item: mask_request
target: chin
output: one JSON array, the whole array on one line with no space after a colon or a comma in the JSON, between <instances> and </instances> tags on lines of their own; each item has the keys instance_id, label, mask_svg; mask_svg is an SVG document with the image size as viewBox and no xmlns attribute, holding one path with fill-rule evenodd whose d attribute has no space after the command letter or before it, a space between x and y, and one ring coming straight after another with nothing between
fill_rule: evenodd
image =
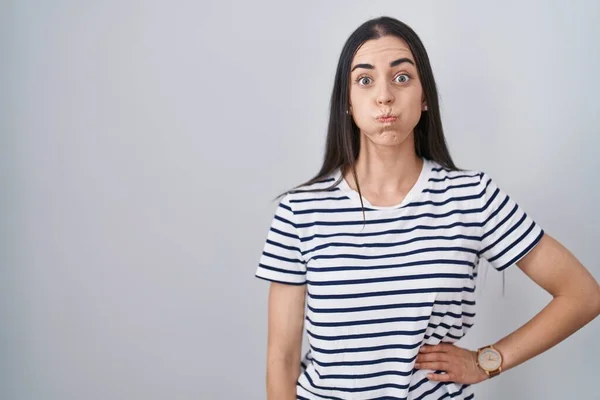
<instances>
[{"instance_id":1,"label":"chin","mask_svg":"<svg viewBox=\"0 0 600 400\"><path fill-rule=\"evenodd\" d=\"M377 144L382 145L397 145L402 143L408 138L409 134L403 133L396 130L390 129L391 130L384 129L372 134L367 135L371 141Z\"/></svg>"}]
</instances>

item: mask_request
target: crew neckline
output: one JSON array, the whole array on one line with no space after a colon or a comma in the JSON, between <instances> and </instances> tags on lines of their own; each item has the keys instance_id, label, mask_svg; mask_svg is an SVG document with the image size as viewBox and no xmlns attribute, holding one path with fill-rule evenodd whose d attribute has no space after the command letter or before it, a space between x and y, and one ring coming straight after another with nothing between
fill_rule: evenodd
<instances>
[{"instance_id":1,"label":"crew neckline","mask_svg":"<svg viewBox=\"0 0 600 400\"><path fill-rule=\"evenodd\" d=\"M387 206L378 206L372 205L363 195L362 198L365 209L380 210L388 210L401 209L411 202L426 188L434 165L432 161L422 157L423 163L418 179L400 203L395 205ZM341 178L338 188L360 206L360 194L350 186L344 177L340 166L337 168L335 176L336 180Z\"/></svg>"}]
</instances>

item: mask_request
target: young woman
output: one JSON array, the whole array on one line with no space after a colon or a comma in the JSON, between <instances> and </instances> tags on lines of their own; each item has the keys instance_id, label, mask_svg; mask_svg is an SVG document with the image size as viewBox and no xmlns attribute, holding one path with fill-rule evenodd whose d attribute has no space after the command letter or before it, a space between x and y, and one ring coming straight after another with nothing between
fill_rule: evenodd
<instances>
[{"instance_id":1,"label":"young woman","mask_svg":"<svg viewBox=\"0 0 600 400\"><path fill-rule=\"evenodd\" d=\"M424 46L413 30L396 19L383 17L364 22L347 40L341 54L334 83L325 156L320 172L311 180L284 194L277 208L255 276L271 281L268 314L267 392L269 400L308 399L474 399L473 385L526 361L565 339L600 313L600 289L596 281L568 250L551 237L483 172L458 169L452 161L444 139L435 82ZM526 325L492 345L474 351L453 345L472 327L475 315L475 281L480 257L500 271L516 263L521 270L553 296L553 300ZM300 355L304 325L307 331L310 348L306 354Z\"/></svg>"}]
</instances>

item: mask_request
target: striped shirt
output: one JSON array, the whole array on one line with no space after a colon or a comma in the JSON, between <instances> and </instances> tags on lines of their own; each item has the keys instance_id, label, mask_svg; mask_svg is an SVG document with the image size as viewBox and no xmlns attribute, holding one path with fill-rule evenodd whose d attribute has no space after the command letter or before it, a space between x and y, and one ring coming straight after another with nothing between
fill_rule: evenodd
<instances>
[{"instance_id":1,"label":"striped shirt","mask_svg":"<svg viewBox=\"0 0 600 400\"><path fill-rule=\"evenodd\" d=\"M336 187L318 193L312 189L329 188L342 174L340 169L316 183L284 196L276 210L256 272L257 277L270 281L296 285L307 285L305 325L310 349L303 355L301 373L297 381L297 399L474 399L473 389L471 385L427 380L426 374L435 371L414 369L414 361L422 344L455 343L474 325L476 277L480 258L486 259L496 270L503 270L525 256L541 239L544 231L524 211L482 171L451 171L430 160L424 159L423 168L415 184L399 205L386 207L374 206L363 198L366 221L363 217L359 194L343 179Z\"/></svg>"}]
</instances>

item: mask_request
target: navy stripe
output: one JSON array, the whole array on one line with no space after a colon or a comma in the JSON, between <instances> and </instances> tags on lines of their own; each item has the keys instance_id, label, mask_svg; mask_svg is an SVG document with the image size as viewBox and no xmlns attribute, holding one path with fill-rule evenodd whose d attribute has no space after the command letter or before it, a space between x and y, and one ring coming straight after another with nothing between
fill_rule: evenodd
<instances>
[{"instance_id":1,"label":"navy stripe","mask_svg":"<svg viewBox=\"0 0 600 400\"><path fill-rule=\"evenodd\" d=\"M434 304L449 305L460 305L464 304L474 306L477 302L464 300L460 301L447 301L437 300L434 302L401 303L399 304L387 304L381 305L346 308L330 308L326 309L320 308L315 308L309 305L308 306L309 310L315 313L333 313L354 312L358 312L404 308L433 307Z\"/></svg>"},{"instance_id":2,"label":"navy stripe","mask_svg":"<svg viewBox=\"0 0 600 400\"><path fill-rule=\"evenodd\" d=\"M454 313L447 311L443 312L445 313L436 312L432 312L432 314L430 315L442 317L449 316L450 316L454 318L461 318L463 315L469 317L474 317L475 315L476 314L461 312L460 314Z\"/></svg>"},{"instance_id":3,"label":"navy stripe","mask_svg":"<svg viewBox=\"0 0 600 400\"><path fill-rule=\"evenodd\" d=\"M414 385L409 387L409 393L417 389L426 382L430 381L429 380L428 378L424 378L419 381L419 382Z\"/></svg>"},{"instance_id":4,"label":"navy stripe","mask_svg":"<svg viewBox=\"0 0 600 400\"><path fill-rule=\"evenodd\" d=\"M448 264L451 265L465 265L474 267L473 262L466 260L444 259L432 259L430 260L417 261L398 264L364 266L344 266L322 267L307 267L307 270L313 272L321 272L344 271L374 270L407 267L413 266L422 265Z\"/></svg>"},{"instance_id":5,"label":"navy stripe","mask_svg":"<svg viewBox=\"0 0 600 400\"><path fill-rule=\"evenodd\" d=\"M485 189L479 193L474 195L455 197L451 197L443 201L433 201L415 202L405 205L408 206L413 206L428 205L441 206L456 201L460 201L478 199L482 197L485 193ZM323 214L342 213L349 212L362 212L363 208L359 207L353 207L351 208L334 208L314 209L296 210L294 213L298 215L318 213ZM365 207L364 209L371 211L379 211L376 209Z\"/></svg>"},{"instance_id":6,"label":"navy stripe","mask_svg":"<svg viewBox=\"0 0 600 400\"><path fill-rule=\"evenodd\" d=\"M452 197L447 199L443 201L435 201L431 200L419 202L412 202L406 206L408 207L422 206L425 205L442 206L447 204L451 202L457 201L472 200L481 198L484 194L484 190L478 194L466 196L456 197Z\"/></svg>"},{"instance_id":7,"label":"navy stripe","mask_svg":"<svg viewBox=\"0 0 600 400\"><path fill-rule=\"evenodd\" d=\"M371 243L362 243L340 242L330 242L314 247L309 250L303 251L301 255L305 255L315 251L322 250L331 247L343 247L366 248L381 248L399 246L421 241L438 240L452 240L461 239L472 240L477 242L481 239L477 236L457 234L453 236L444 236L440 235L436 236L422 236L407 240L398 242L380 243L381 242Z\"/></svg>"},{"instance_id":8,"label":"navy stripe","mask_svg":"<svg viewBox=\"0 0 600 400\"><path fill-rule=\"evenodd\" d=\"M373 333L361 334L357 334L337 336L326 336L314 334L311 330L307 328L306 330L307 334L316 339L328 341L333 341L353 339L370 338L382 337L391 336L416 336L426 332L425 329L416 330L390 331Z\"/></svg>"},{"instance_id":9,"label":"navy stripe","mask_svg":"<svg viewBox=\"0 0 600 400\"><path fill-rule=\"evenodd\" d=\"M449 337L450 338L457 340L461 339L461 337L455 336L448 333L445 333L445 336L435 333L430 334L432 335L425 335L424 340L428 340L431 337L433 337L439 340L442 340Z\"/></svg>"},{"instance_id":10,"label":"navy stripe","mask_svg":"<svg viewBox=\"0 0 600 400\"><path fill-rule=\"evenodd\" d=\"M264 263L258 263L261 268L273 271L278 272L295 275L306 275L304 271L292 271L274 267L263 264Z\"/></svg>"},{"instance_id":11,"label":"navy stripe","mask_svg":"<svg viewBox=\"0 0 600 400\"><path fill-rule=\"evenodd\" d=\"M467 387L469 386L467 385L468 386L463 386L461 389L455 392L451 393L449 393L450 397L453 398L457 396L458 396L463 393L463 390Z\"/></svg>"},{"instance_id":12,"label":"navy stripe","mask_svg":"<svg viewBox=\"0 0 600 400\"><path fill-rule=\"evenodd\" d=\"M420 381L414 385L409 388L409 392L415 390L426 382L430 381L429 380L429 379L425 377ZM438 370L436 370L432 373L440 373L444 371ZM417 371L416 368L415 371Z\"/></svg>"},{"instance_id":13,"label":"navy stripe","mask_svg":"<svg viewBox=\"0 0 600 400\"><path fill-rule=\"evenodd\" d=\"M421 346L421 343L417 343L413 344L395 344L385 345L366 347L348 348L338 349L326 349L320 348L310 345L311 349L319 353L326 354L356 353L363 352L377 351L389 349L401 349L410 350Z\"/></svg>"},{"instance_id":14,"label":"navy stripe","mask_svg":"<svg viewBox=\"0 0 600 400\"><path fill-rule=\"evenodd\" d=\"M541 231L531 244L524 250L511 260L505 264L497 268L500 272L501 271L512 265L526 255L533 247L537 245L545 233L543 229Z\"/></svg>"},{"instance_id":15,"label":"navy stripe","mask_svg":"<svg viewBox=\"0 0 600 400\"><path fill-rule=\"evenodd\" d=\"M509 214L497 225L491 230L484 235L486 237L492 234L511 219L518 209L519 208L515 205ZM496 245L496 244L507 236L506 232L499 238L494 242L486 247L484 249L480 250L479 254L483 254ZM521 221L524 219L525 215L521 216ZM507 231L511 232L512 230ZM483 241L483 236L482 239Z\"/></svg>"},{"instance_id":16,"label":"navy stripe","mask_svg":"<svg viewBox=\"0 0 600 400\"><path fill-rule=\"evenodd\" d=\"M478 250L464 247L452 246L454 247L436 247L421 249L419 249L401 253L395 253L375 255L347 254L325 254L312 257L313 260L328 259L336 259L343 258L367 260L372 260L397 257L402 257L421 253L451 251L455 251L476 254Z\"/></svg>"},{"instance_id":17,"label":"navy stripe","mask_svg":"<svg viewBox=\"0 0 600 400\"><path fill-rule=\"evenodd\" d=\"M371 360L353 361L327 362L321 362L314 358L314 363L322 367L345 366L357 366L374 365L381 364L389 362L406 363L412 363L416 358L416 354L414 357L408 358L392 357L376 359ZM408 383L407 385L403 388L408 388Z\"/></svg>"},{"instance_id":18,"label":"navy stripe","mask_svg":"<svg viewBox=\"0 0 600 400\"><path fill-rule=\"evenodd\" d=\"M455 222L450 224L433 226L434 225L419 225L405 229L394 229L376 232L358 233L340 232L328 234L317 234L300 239L303 243L317 238L346 237L362 237L379 236L391 234L400 234L409 232L420 229L427 230L434 230L458 227L482 227L484 223L474 222L470 223L460 222Z\"/></svg>"},{"instance_id":19,"label":"navy stripe","mask_svg":"<svg viewBox=\"0 0 600 400\"><path fill-rule=\"evenodd\" d=\"M526 219L526 214L523 214L516 224L514 225L508 230L498 239L492 244L490 250L501 242L505 244L506 240L505 239L512 233L521 226ZM499 258L513 247L524 237L532 230L535 225L536 224L532 222L530 226L525 233L526 234L521 235L519 239L513 242L494 256L490 258L487 258L490 263L494 261ZM481 254L484 255L484 253Z\"/></svg>"},{"instance_id":20,"label":"navy stripe","mask_svg":"<svg viewBox=\"0 0 600 400\"><path fill-rule=\"evenodd\" d=\"M442 182L446 180L451 180L469 177L467 178L479 177L482 175L478 173L479 174L471 175L465 175L467 174L452 176L446 176L442 178L429 178L428 181L433 182Z\"/></svg>"},{"instance_id":21,"label":"navy stripe","mask_svg":"<svg viewBox=\"0 0 600 400\"><path fill-rule=\"evenodd\" d=\"M317 209L313 209L297 210L296 213L300 215L305 214L317 213L324 214L348 213L351 212L362 213L363 208L357 207L350 207L348 208L337 208ZM363 209L366 211L378 211L375 209L373 209L366 207Z\"/></svg>"},{"instance_id":22,"label":"navy stripe","mask_svg":"<svg viewBox=\"0 0 600 400\"><path fill-rule=\"evenodd\" d=\"M383 219L369 220L364 221L362 220L338 221L318 221L306 223L301 223L294 225L297 228L307 228L315 226L344 226L361 225L365 224L367 225L389 223L393 223L401 221L406 221L424 218L433 218L438 219L445 218L452 215L458 214L465 215L479 213L485 210L486 206L481 208L469 209L461 210L463 209L456 209L442 214L426 213L415 215L409 215L400 217Z\"/></svg>"},{"instance_id":23,"label":"navy stripe","mask_svg":"<svg viewBox=\"0 0 600 400\"><path fill-rule=\"evenodd\" d=\"M448 190L460 188L473 187L480 185L479 181L476 182L463 184L455 185L450 185L446 187L443 189L425 189L421 192L426 193L439 194L447 192Z\"/></svg>"},{"instance_id":24,"label":"navy stripe","mask_svg":"<svg viewBox=\"0 0 600 400\"><path fill-rule=\"evenodd\" d=\"M263 255L268 257L292 263L298 263L303 264L303 261L302 261L298 259L294 259L288 258L270 253L269 252L263 251Z\"/></svg>"},{"instance_id":25,"label":"navy stripe","mask_svg":"<svg viewBox=\"0 0 600 400\"><path fill-rule=\"evenodd\" d=\"M313 395L326 400L345 400L340 398L332 396L333 395L328 394L328 398L317 394L303 386L301 383L297 382L297 385L301 387L305 390ZM303 375L304 375L312 386L313 382L309 375L307 371L305 371Z\"/></svg>"},{"instance_id":26,"label":"navy stripe","mask_svg":"<svg viewBox=\"0 0 600 400\"><path fill-rule=\"evenodd\" d=\"M290 206L286 205L287 204L280 203L279 206L280 207L289 211L290 212L294 213Z\"/></svg>"},{"instance_id":27,"label":"navy stripe","mask_svg":"<svg viewBox=\"0 0 600 400\"><path fill-rule=\"evenodd\" d=\"M447 288L434 287L430 288L409 289L401 290L360 293L328 295L317 295L313 294L308 291L308 296L315 299L342 299L359 298L370 297L385 296L406 294L425 293L434 293L438 292L451 293L459 293L464 291L469 292L474 292L474 288L462 287L464 288Z\"/></svg>"},{"instance_id":28,"label":"navy stripe","mask_svg":"<svg viewBox=\"0 0 600 400\"><path fill-rule=\"evenodd\" d=\"M316 188L312 187L308 187L304 189L295 189L290 193L297 194L307 193L324 192L331 192L340 191L340 188L336 186L336 187L324 189Z\"/></svg>"},{"instance_id":29,"label":"navy stripe","mask_svg":"<svg viewBox=\"0 0 600 400\"><path fill-rule=\"evenodd\" d=\"M267 243L272 245L286 250L295 251L301 254L301 250L297 247L293 246L289 246L267 239L266 242Z\"/></svg>"},{"instance_id":30,"label":"navy stripe","mask_svg":"<svg viewBox=\"0 0 600 400\"><path fill-rule=\"evenodd\" d=\"M297 228L297 224L294 223L278 215L275 215L274 218L275 219L280 221L295 228Z\"/></svg>"},{"instance_id":31,"label":"navy stripe","mask_svg":"<svg viewBox=\"0 0 600 400\"><path fill-rule=\"evenodd\" d=\"M335 180L336 179L332 177L330 178L326 178L315 182L312 184L319 184L324 183L331 182Z\"/></svg>"},{"instance_id":32,"label":"navy stripe","mask_svg":"<svg viewBox=\"0 0 600 400\"><path fill-rule=\"evenodd\" d=\"M283 236L285 236L291 238L291 239L300 240L298 236L293 234L288 233L272 227L271 226L270 231L271 231Z\"/></svg>"},{"instance_id":33,"label":"navy stripe","mask_svg":"<svg viewBox=\"0 0 600 400\"><path fill-rule=\"evenodd\" d=\"M381 371L381 372L366 374L329 374L319 375L323 379L368 379L377 377L390 375L393 376L408 376L412 374L414 370L406 371L391 370Z\"/></svg>"},{"instance_id":34,"label":"navy stripe","mask_svg":"<svg viewBox=\"0 0 600 400\"><path fill-rule=\"evenodd\" d=\"M361 279L349 280L314 281L310 280L306 281L313 286L327 286L350 285L365 284L391 282L409 280L436 279L436 278L465 279L470 278L470 274L446 273L434 273L430 274L423 274L411 275L393 276Z\"/></svg>"},{"instance_id":35,"label":"navy stripe","mask_svg":"<svg viewBox=\"0 0 600 400\"><path fill-rule=\"evenodd\" d=\"M413 399L416 400L421 400L425 398L427 396L434 393L435 392L444 385L444 382L438 382L434 387L429 390L424 392L419 396Z\"/></svg>"},{"instance_id":36,"label":"navy stripe","mask_svg":"<svg viewBox=\"0 0 600 400\"><path fill-rule=\"evenodd\" d=\"M348 321L340 322L316 322L307 316L306 320L313 326L320 327L335 327L350 326L365 325L386 323L395 322L420 321L429 320L431 316L425 315L421 316L409 317L400 317L379 319L363 320Z\"/></svg>"},{"instance_id":37,"label":"navy stripe","mask_svg":"<svg viewBox=\"0 0 600 400\"><path fill-rule=\"evenodd\" d=\"M410 289L398 290L394 290L382 292L353 293L347 294L332 294L328 295L322 294L313 294L308 290L308 297L315 299L355 299L365 297L392 296L402 294L429 293L434 293L439 292L448 293L475 292L474 288L465 287L461 288L441 288L431 287L433 288Z\"/></svg>"},{"instance_id":38,"label":"navy stripe","mask_svg":"<svg viewBox=\"0 0 600 400\"><path fill-rule=\"evenodd\" d=\"M321 201L332 200L336 201L339 200L350 200L350 198L346 196L342 196L340 197L330 197L318 198L298 199L292 199L291 198L290 203L301 203L317 201Z\"/></svg>"},{"instance_id":39,"label":"navy stripe","mask_svg":"<svg viewBox=\"0 0 600 400\"><path fill-rule=\"evenodd\" d=\"M257 274L255 276L260 279L267 281L272 282L297 286L301 286L306 284L306 282L291 282L281 281L269 278L264 277Z\"/></svg>"},{"instance_id":40,"label":"navy stripe","mask_svg":"<svg viewBox=\"0 0 600 400\"><path fill-rule=\"evenodd\" d=\"M381 385L362 388L348 388L332 387L315 385L315 384L312 380L308 374L305 374L310 383L314 388L322 390L331 390L347 392L357 392L373 390L389 387L401 389L405 389L408 385L386 384Z\"/></svg>"},{"instance_id":41,"label":"navy stripe","mask_svg":"<svg viewBox=\"0 0 600 400\"><path fill-rule=\"evenodd\" d=\"M461 323L461 325L449 325L445 323L441 322L439 324L435 324L431 323L428 324L428 328L432 328L435 329L441 326L441 327L449 330L450 329L463 330L465 326L466 327L469 328L473 325L469 325L465 323Z\"/></svg>"},{"instance_id":42,"label":"navy stripe","mask_svg":"<svg viewBox=\"0 0 600 400\"><path fill-rule=\"evenodd\" d=\"M506 196L505 197L503 201L494 212L493 212L487 217L482 226L486 226L489 221L496 217L496 215L500 213L504 208L508 202L510 197ZM484 239L492 233L496 228L494 228L489 232L488 232L482 236L482 239ZM509 216L514 214L517 208L516 203L512 210L509 214Z\"/></svg>"}]
</instances>

